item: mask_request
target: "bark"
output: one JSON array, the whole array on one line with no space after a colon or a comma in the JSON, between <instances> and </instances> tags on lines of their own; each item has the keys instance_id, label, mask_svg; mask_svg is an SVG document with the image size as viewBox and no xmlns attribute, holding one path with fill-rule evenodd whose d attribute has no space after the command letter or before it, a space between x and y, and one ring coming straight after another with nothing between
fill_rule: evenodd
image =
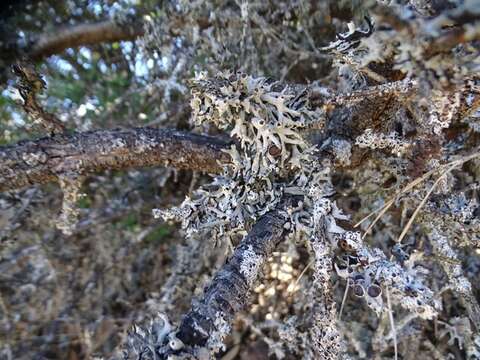
<instances>
[{"instance_id":1,"label":"bark","mask_svg":"<svg viewBox=\"0 0 480 360\"><path fill-rule=\"evenodd\" d=\"M98 23L88 24L82 24L58 30L53 33L43 35L39 37L29 54L31 58L37 60L55 54L59 53L68 48L95 44L105 42L111 42L131 40L143 35L144 31L142 23L138 23L122 26L113 21L103 21Z\"/></svg>"},{"instance_id":2,"label":"bark","mask_svg":"<svg viewBox=\"0 0 480 360\"><path fill-rule=\"evenodd\" d=\"M40 35L35 41L32 49L28 51L26 56L34 60L40 60L46 57L63 52L66 48L72 48L81 46L92 45L109 42L124 41L133 40L145 34L144 22L140 21L126 24L120 24L111 20L106 20L101 22L86 24L81 24L56 30L52 32ZM185 26L185 19L180 18L173 21L170 32L170 36L177 36L180 32L177 30ZM203 30L212 25L208 18L199 18L197 22L200 29Z\"/></svg>"},{"instance_id":3,"label":"bark","mask_svg":"<svg viewBox=\"0 0 480 360\"><path fill-rule=\"evenodd\" d=\"M29 64L18 64L13 66L13 70L19 78L19 84L17 87L21 96L23 99L23 107L25 111L35 124L40 126L50 133L55 134L63 133L66 129L62 123L55 115L44 110L37 100L37 93L41 93L45 88L45 83L38 73L36 72L34 67Z\"/></svg>"},{"instance_id":4,"label":"bark","mask_svg":"<svg viewBox=\"0 0 480 360\"><path fill-rule=\"evenodd\" d=\"M223 167L217 163L227 163L230 157L220 150L228 148L228 142L214 138L168 130L162 130L151 128L134 128L129 130L103 130L67 135L59 135L34 141L26 141L12 146L0 147L0 191L10 190L57 180L58 176L67 175L73 173L81 175L109 169L123 169L131 167L164 166L203 171L210 173L219 173ZM376 86L345 94L328 97L313 92L310 99L315 106L323 106L327 111L327 119L323 135L319 138L312 139L313 143L322 144L327 137L346 138L352 141L367 128L376 128L379 132L387 131L386 127L391 126L391 121L385 121L401 107L406 100L415 95L419 86L409 79L388 84ZM480 97L476 96L469 105L464 101L456 111L455 119L460 119L478 107ZM354 148L351 167L357 166L369 157L367 150ZM471 90L467 83L461 93L467 95ZM330 156L328 145L321 156Z\"/></svg>"},{"instance_id":5,"label":"bark","mask_svg":"<svg viewBox=\"0 0 480 360\"><path fill-rule=\"evenodd\" d=\"M286 220L279 210L274 210L261 217L237 248L232 256L228 261L218 272L204 291L203 297L198 303L194 304L191 309L184 317L178 330L177 336L185 346L182 351L190 352L195 347L215 346L216 343L221 343L223 337L228 334L230 325L236 313L244 309L248 303L250 290L259 276L262 266L282 239L285 231L284 226Z\"/></svg>"},{"instance_id":6,"label":"bark","mask_svg":"<svg viewBox=\"0 0 480 360\"><path fill-rule=\"evenodd\" d=\"M213 173L219 173L222 169L221 163L228 163L229 157L223 150L229 146L228 142L210 137L168 129L142 128L103 130L80 133L75 133L68 135L62 134L33 141L23 141L15 145L0 147L0 192L58 180L59 176L82 175L110 169L124 169L134 167L167 166L183 169L188 169Z\"/></svg>"}]
</instances>

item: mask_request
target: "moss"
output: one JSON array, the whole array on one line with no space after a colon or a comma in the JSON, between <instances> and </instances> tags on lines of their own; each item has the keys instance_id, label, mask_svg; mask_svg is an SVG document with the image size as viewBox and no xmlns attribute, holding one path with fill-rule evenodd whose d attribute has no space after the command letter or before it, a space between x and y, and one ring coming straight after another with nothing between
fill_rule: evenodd
<instances>
[{"instance_id":1,"label":"moss","mask_svg":"<svg viewBox=\"0 0 480 360\"><path fill-rule=\"evenodd\" d=\"M121 228L129 230L133 230L136 229L139 224L138 223L138 218L137 214L133 213L129 213L127 216L120 221L118 222L118 226Z\"/></svg>"},{"instance_id":2,"label":"moss","mask_svg":"<svg viewBox=\"0 0 480 360\"><path fill-rule=\"evenodd\" d=\"M148 243L158 242L162 242L171 236L173 232L173 230L171 226L164 224L162 224L157 227L147 235L144 239L145 242Z\"/></svg>"},{"instance_id":3,"label":"moss","mask_svg":"<svg viewBox=\"0 0 480 360\"><path fill-rule=\"evenodd\" d=\"M78 199L76 205L80 208L86 209L91 207L92 203L90 198L87 196L83 196Z\"/></svg>"}]
</instances>

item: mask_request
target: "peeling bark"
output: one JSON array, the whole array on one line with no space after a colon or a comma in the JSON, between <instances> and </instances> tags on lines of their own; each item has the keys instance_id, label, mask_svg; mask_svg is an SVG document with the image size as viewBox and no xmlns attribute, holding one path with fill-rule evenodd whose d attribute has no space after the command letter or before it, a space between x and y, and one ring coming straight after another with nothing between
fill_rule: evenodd
<instances>
[{"instance_id":1,"label":"peeling bark","mask_svg":"<svg viewBox=\"0 0 480 360\"><path fill-rule=\"evenodd\" d=\"M80 175L92 173L110 169L122 169L135 167L168 166L180 169L188 169L210 173L219 173L222 169L221 163L229 162L229 156L221 150L228 149L228 142L211 137L183 132L170 129L140 128L103 130L65 135L57 135L33 141L23 141L11 146L0 147L0 192L58 180L59 176L74 173Z\"/></svg>"}]
</instances>

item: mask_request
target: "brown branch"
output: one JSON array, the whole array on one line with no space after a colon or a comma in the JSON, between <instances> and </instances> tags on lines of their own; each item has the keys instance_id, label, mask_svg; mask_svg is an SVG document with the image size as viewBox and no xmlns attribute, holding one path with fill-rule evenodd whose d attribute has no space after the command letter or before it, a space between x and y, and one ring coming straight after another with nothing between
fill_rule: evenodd
<instances>
[{"instance_id":1,"label":"brown branch","mask_svg":"<svg viewBox=\"0 0 480 360\"><path fill-rule=\"evenodd\" d=\"M62 133L66 130L62 123L55 115L44 110L37 100L37 94L42 92L45 88L45 83L32 65L28 64L18 64L13 66L13 71L19 78L19 83L17 87L23 100L23 106L24 110L33 121L35 124L39 125L49 132L55 134Z\"/></svg>"},{"instance_id":2,"label":"brown branch","mask_svg":"<svg viewBox=\"0 0 480 360\"><path fill-rule=\"evenodd\" d=\"M76 47L86 45L91 45L104 42L111 42L131 40L143 35L144 31L142 23L129 24L122 26L113 21L104 21L102 22L87 24L82 24L58 30L53 33L43 35L39 37L29 54L31 58L37 60L55 54L59 53L68 48Z\"/></svg>"},{"instance_id":3,"label":"brown branch","mask_svg":"<svg viewBox=\"0 0 480 360\"><path fill-rule=\"evenodd\" d=\"M480 39L480 26L477 26L473 28L458 27L450 29L446 31L436 38L431 41L425 50L424 55L425 59L429 59L434 56L444 52L448 52L457 45L462 44Z\"/></svg>"},{"instance_id":4,"label":"brown branch","mask_svg":"<svg viewBox=\"0 0 480 360\"><path fill-rule=\"evenodd\" d=\"M123 24L110 20L106 20L101 22L86 24L81 24L56 30L47 34L40 35L34 43L33 48L27 51L27 57L37 60L56 54L60 53L66 49L71 48L88 45L93 45L101 43L133 40L144 35L145 31L143 22L139 21ZM179 32L185 25L185 19L181 17L172 20L172 24L170 31L170 36L178 36ZM211 26L211 21L207 18L200 18L196 20L201 31Z\"/></svg>"},{"instance_id":5,"label":"brown branch","mask_svg":"<svg viewBox=\"0 0 480 360\"><path fill-rule=\"evenodd\" d=\"M328 110L332 110L337 107L348 106L374 99L379 102L385 101L394 96L398 102L403 101L415 94L418 90L418 85L416 81L411 79L403 79L405 80L391 82L375 86L371 86L367 88L353 91L345 94L336 94L330 98L322 99L322 95L314 92L311 97L312 103L316 105L322 105Z\"/></svg>"},{"instance_id":6,"label":"brown branch","mask_svg":"<svg viewBox=\"0 0 480 360\"><path fill-rule=\"evenodd\" d=\"M71 174L82 175L110 169L121 169L137 167L162 166L169 166L181 169L188 169L213 173L219 173L223 167L218 163L225 163L229 162L229 157L223 150L229 146L228 142L211 137L167 129L144 128L103 130L48 137L33 141L24 141L12 146L0 147L0 192L58 180L58 176L67 176Z\"/></svg>"}]
</instances>

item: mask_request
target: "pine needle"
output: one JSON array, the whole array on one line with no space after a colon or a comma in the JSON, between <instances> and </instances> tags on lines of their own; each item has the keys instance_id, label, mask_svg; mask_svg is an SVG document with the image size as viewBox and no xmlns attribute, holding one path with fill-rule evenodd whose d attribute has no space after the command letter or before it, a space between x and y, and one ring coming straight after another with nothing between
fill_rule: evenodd
<instances>
[{"instance_id":1,"label":"pine needle","mask_svg":"<svg viewBox=\"0 0 480 360\"><path fill-rule=\"evenodd\" d=\"M436 180L415 210L414 212L405 226L402 232L397 240L397 244L401 242L407 233L416 217L428 199L432 192L433 192L440 181L455 168L476 157L480 156L480 153L475 153L471 155L454 161L445 165L450 165Z\"/></svg>"},{"instance_id":2,"label":"pine needle","mask_svg":"<svg viewBox=\"0 0 480 360\"><path fill-rule=\"evenodd\" d=\"M423 183L427 179L432 175L443 170L444 170L417 208L402 232L398 240L400 242L408 231L418 213L425 203L430 195L443 177L450 172L456 167L468 161L480 156L480 152L476 152L472 154L442 165L429 171L420 177L416 178L399 191L379 209L373 211L353 226L357 227L369 218L375 214L379 213L365 231L362 237L363 240L374 226L395 202L401 195L409 191L419 184Z\"/></svg>"}]
</instances>

